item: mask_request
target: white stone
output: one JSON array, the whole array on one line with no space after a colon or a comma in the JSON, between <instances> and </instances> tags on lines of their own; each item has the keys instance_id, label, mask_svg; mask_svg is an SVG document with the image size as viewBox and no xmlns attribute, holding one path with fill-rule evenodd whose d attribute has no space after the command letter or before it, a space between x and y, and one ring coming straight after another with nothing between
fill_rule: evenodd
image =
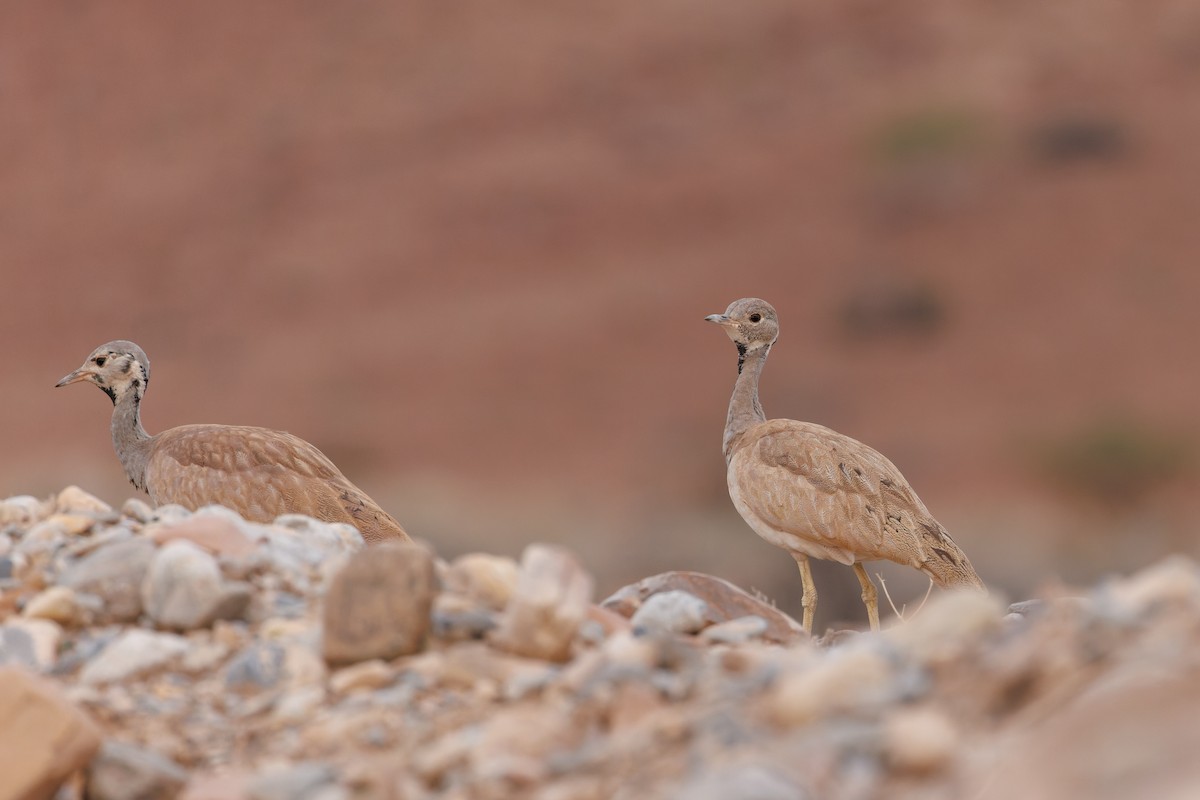
<instances>
[{"instance_id":1,"label":"white stone","mask_svg":"<svg viewBox=\"0 0 1200 800\"><path fill-rule=\"evenodd\" d=\"M687 634L696 633L708 623L708 606L703 600L687 592L679 590L671 590L653 595L645 600L631 618L631 623L635 631L655 634L668 633Z\"/></svg>"},{"instance_id":2,"label":"white stone","mask_svg":"<svg viewBox=\"0 0 1200 800\"><path fill-rule=\"evenodd\" d=\"M28 618L51 620L62 625L70 627L86 624L91 612L79 600L78 596L71 588L63 586L53 586L30 599L23 610L22 615Z\"/></svg>"},{"instance_id":3,"label":"white stone","mask_svg":"<svg viewBox=\"0 0 1200 800\"><path fill-rule=\"evenodd\" d=\"M85 684L99 684L120 681L146 672L166 664L186 651L189 645L186 639L178 635L152 632L135 628L125 631L89 662L84 667L80 675L80 681Z\"/></svg>"},{"instance_id":4,"label":"white stone","mask_svg":"<svg viewBox=\"0 0 1200 800\"><path fill-rule=\"evenodd\" d=\"M142 586L142 601L147 614L158 624L164 627L182 630L188 630L206 625L211 622L223 597L221 573L216 558L188 540L173 540L161 548L152 561Z\"/></svg>"},{"instance_id":5,"label":"white stone","mask_svg":"<svg viewBox=\"0 0 1200 800\"><path fill-rule=\"evenodd\" d=\"M108 504L77 486L72 485L65 488L56 496L56 507L59 512L66 513L80 513L92 516L112 514L112 507Z\"/></svg>"}]
</instances>

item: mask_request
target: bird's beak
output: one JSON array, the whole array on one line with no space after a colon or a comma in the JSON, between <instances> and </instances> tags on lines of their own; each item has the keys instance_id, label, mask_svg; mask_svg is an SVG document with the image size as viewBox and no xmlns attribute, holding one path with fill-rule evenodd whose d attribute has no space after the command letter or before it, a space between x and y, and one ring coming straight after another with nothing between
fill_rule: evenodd
<instances>
[{"instance_id":1,"label":"bird's beak","mask_svg":"<svg viewBox=\"0 0 1200 800\"><path fill-rule=\"evenodd\" d=\"M724 326L732 324L732 320L727 316L723 314L713 314L705 317L705 320L711 322Z\"/></svg>"},{"instance_id":2,"label":"bird's beak","mask_svg":"<svg viewBox=\"0 0 1200 800\"><path fill-rule=\"evenodd\" d=\"M59 382L55 384L56 388L64 386L89 379L92 372L85 367L81 367L62 378Z\"/></svg>"}]
</instances>

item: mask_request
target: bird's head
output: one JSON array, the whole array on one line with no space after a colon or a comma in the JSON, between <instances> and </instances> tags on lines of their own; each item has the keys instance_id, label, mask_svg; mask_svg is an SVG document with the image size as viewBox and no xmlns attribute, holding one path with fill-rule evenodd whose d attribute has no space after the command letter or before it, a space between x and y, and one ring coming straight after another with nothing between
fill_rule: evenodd
<instances>
[{"instance_id":1,"label":"bird's head","mask_svg":"<svg viewBox=\"0 0 1200 800\"><path fill-rule=\"evenodd\" d=\"M83 381L90 381L103 390L115 404L123 396L130 392L140 398L148 385L149 375L149 361L144 351L132 341L118 340L102 345L94 350L80 367L60 380L55 387L59 387Z\"/></svg>"},{"instance_id":2,"label":"bird's head","mask_svg":"<svg viewBox=\"0 0 1200 800\"><path fill-rule=\"evenodd\" d=\"M779 334L779 325L776 311L770 304L763 300L755 298L743 298L732 303L723 314L708 315L705 320L721 325L731 340L735 342L741 354L767 347L775 342Z\"/></svg>"}]
</instances>

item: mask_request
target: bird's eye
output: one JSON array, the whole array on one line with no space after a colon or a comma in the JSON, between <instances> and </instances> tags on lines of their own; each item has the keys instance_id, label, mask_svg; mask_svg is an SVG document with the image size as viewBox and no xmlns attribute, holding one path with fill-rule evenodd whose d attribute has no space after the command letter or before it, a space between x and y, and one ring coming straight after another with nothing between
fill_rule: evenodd
<instances>
[{"instance_id":1,"label":"bird's eye","mask_svg":"<svg viewBox=\"0 0 1200 800\"><path fill-rule=\"evenodd\" d=\"M93 359L94 363L98 366L103 367L106 361L106 357L102 356L98 356Z\"/></svg>"},{"instance_id":2,"label":"bird's eye","mask_svg":"<svg viewBox=\"0 0 1200 800\"><path fill-rule=\"evenodd\" d=\"M753 323L757 323L761 321L762 315L758 313L754 313L749 316L749 321Z\"/></svg>"}]
</instances>

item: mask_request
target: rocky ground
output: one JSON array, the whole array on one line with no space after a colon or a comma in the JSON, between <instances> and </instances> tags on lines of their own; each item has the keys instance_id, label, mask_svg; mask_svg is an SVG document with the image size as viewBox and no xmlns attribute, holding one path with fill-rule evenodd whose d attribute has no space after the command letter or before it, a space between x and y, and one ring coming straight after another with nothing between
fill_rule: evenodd
<instances>
[{"instance_id":1,"label":"rocky ground","mask_svg":"<svg viewBox=\"0 0 1200 800\"><path fill-rule=\"evenodd\" d=\"M1195 797L1200 790L1196 720L1200 705L1200 569L1177 558L1079 593L1015 605L977 594L937 593L922 610L876 634L836 630L815 641L768 603L716 578L689 572L657 575L597 603L590 574L570 553L550 545L529 545L519 562L477 553L446 563L424 546L363 547L356 531L295 516L260 526L218 507L192 512L129 500L119 511L73 486L53 498L9 497L0 510L0 798L510 798L728 798Z\"/></svg>"}]
</instances>

